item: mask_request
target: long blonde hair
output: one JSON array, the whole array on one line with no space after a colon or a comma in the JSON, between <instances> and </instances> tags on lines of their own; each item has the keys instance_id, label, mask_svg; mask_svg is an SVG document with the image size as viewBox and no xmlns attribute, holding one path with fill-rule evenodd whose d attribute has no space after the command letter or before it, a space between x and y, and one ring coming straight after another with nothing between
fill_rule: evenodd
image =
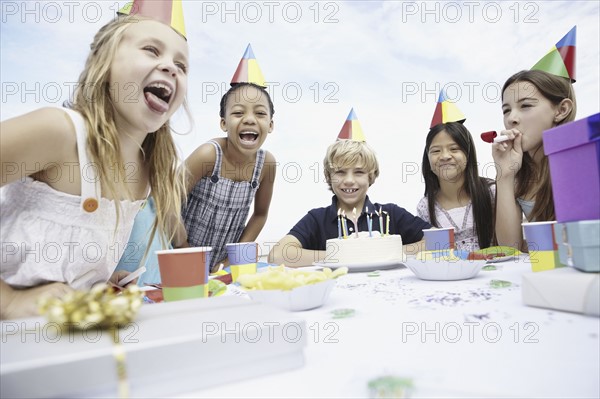
<instances>
[{"instance_id":1,"label":"long blonde hair","mask_svg":"<svg viewBox=\"0 0 600 399\"><path fill-rule=\"evenodd\" d=\"M545 155L540 164L536 165L533 159L528 153L524 153L522 166L516 175L517 182L516 193L517 197L522 197L529 193L537 182L543 182L535 195L535 205L527 220L531 221L548 221L555 220L555 212L548 159ZM576 114L576 100L574 90L570 80L539 70L524 70L515 74L508 79L503 86L502 93L513 83L526 82L533 84L542 95L554 105L558 105L563 99L570 99L573 105L569 114L562 120L557 122L558 126L575 120Z\"/></svg>"},{"instance_id":2,"label":"long blonde hair","mask_svg":"<svg viewBox=\"0 0 600 399\"><path fill-rule=\"evenodd\" d=\"M133 199L133 195L126 185L125 165L120 153L119 133L114 120L115 109L110 91L110 69L118 47L126 30L131 24L144 18L130 16L117 18L101 28L95 36L84 69L80 75L73 101L73 109L79 112L85 119L88 133L87 146L91 159L98 171L101 184L110 194L117 204L123 195L129 199ZM149 244L153 239L155 232L159 230L162 244L166 245L165 239L171 241L177 229L181 226L181 212L182 204L185 199L185 188L182 170L178 166L178 156L168 121L156 131L147 135L140 149L144 155L144 167L148 168L149 182L157 214L149 240ZM117 226L119 222L120 209L117 205ZM184 109L188 110L184 100Z\"/></svg>"}]
</instances>

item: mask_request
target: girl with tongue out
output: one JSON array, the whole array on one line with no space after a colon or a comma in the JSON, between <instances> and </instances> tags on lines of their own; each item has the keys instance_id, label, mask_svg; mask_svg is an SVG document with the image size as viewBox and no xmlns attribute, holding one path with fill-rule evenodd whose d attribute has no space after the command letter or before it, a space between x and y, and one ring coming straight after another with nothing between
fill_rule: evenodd
<instances>
[{"instance_id":1,"label":"girl with tongue out","mask_svg":"<svg viewBox=\"0 0 600 399\"><path fill-rule=\"evenodd\" d=\"M102 28L96 35L75 92L71 109L45 108L2 122L0 140L2 200L0 208L2 253L0 291L0 318L10 318L37 314L36 300L40 295L61 296L72 289L90 289L94 283L121 280L127 272L113 272L128 240L134 218L151 192L158 217L153 229L171 238L178 227L173 221L180 220L181 204L185 194L184 181L178 171L177 155L168 120L184 101L187 85L188 46L182 34L170 26L156 20L136 15L117 18Z\"/></svg>"},{"instance_id":2,"label":"girl with tongue out","mask_svg":"<svg viewBox=\"0 0 600 399\"><path fill-rule=\"evenodd\" d=\"M189 156L185 163L190 173L188 181L189 193L186 207L183 212L183 217L189 244L193 246L211 246L213 250L211 257L211 268L222 262L228 264L225 244L230 243L254 241L265 224L272 195L276 169L274 155L261 148L268 135L273 129L274 106L265 88L255 83L235 83L220 101L220 127L226 133L226 137L216 138L202 145ZM251 203L254 199L254 210L246 226Z\"/></svg>"}]
</instances>

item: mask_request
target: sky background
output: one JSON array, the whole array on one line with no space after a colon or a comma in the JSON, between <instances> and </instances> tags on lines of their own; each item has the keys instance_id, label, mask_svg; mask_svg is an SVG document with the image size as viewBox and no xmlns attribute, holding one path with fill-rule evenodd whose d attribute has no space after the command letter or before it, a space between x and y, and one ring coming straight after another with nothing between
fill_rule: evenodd
<instances>
[{"instance_id":1,"label":"sky background","mask_svg":"<svg viewBox=\"0 0 600 399\"><path fill-rule=\"evenodd\" d=\"M175 137L182 157L187 157L195 148L211 138L221 136L218 113L220 98L227 88L247 44L251 43L275 104L275 129L263 146L280 162L268 221L258 241L277 242L309 209L329 205L331 196L323 177L322 162L327 146L334 141L353 106L369 143L379 156L381 175L368 192L372 201L396 203L414 213L424 190L420 167L424 144L440 88L444 87L467 118L465 124L476 140L481 175L495 177L490 146L479 139L480 132L503 129L500 90L509 75L532 66L573 26L577 24L577 119L599 112L600 74L600 12L599 1L506 1L499 2L319 1L280 2L184 1L185 20L190 50L190 64L188 98L193 124L182 111L174 116ZM45 106L59 106L71 95L95 32L112 18L124 1L2 1L0 41L2 97L0 119L6 119Z\"/></svg>"}]
</instances>

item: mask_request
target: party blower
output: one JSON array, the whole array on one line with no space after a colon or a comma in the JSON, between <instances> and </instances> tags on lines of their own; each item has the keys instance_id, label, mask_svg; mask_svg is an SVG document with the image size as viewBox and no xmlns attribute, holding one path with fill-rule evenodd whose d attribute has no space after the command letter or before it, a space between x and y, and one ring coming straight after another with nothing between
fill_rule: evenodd
<instances>
[{"instance_id":1,"label":"party blower","mask_svg":"<svg viewBox=\"0 0 600 399\"><path fill-rule=\"evenodd\" d=\"M510 139L509 136L501 135L499 137L496 131L489 131L487 132L481 133L481 138L484 142L491 143L497 143L506 141Z\"/></svg>"}]
</instances>

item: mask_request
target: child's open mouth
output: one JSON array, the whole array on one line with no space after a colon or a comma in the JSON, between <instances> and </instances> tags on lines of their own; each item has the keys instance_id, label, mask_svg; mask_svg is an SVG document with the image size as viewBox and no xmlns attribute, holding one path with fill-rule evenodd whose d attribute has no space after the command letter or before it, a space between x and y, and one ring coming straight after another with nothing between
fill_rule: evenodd
<instances>
[{"instance_id":1,"label":"child's open mouth","mask_svg":"<svg viewBox=\"0 0 600 399\"><path fill-rule=\"evenodd\" d=\"M168 109L168 105L172 96L173 88L169 85L163 82L153 82L144 88L144 95L147 102L150 108L155 111L161 113L165 113Z\"/></svg>"},{"instance_id":2,"label":"child's open mouth","mask_svg":"<svg viewBox=\"0 0 600 399\"><path fill-rule=\"evenodd\" d=\"M356 188L352 189L342 189L341 191L345 192L346 193L351 194L356 192L359 190Z\"/></svg>"},{"instance_id":3,"label":"child's open mouth","mask_svg":"<svg viewBox=\"0 0 600 399\"><path fill-rule=\"evenodd\" d=\"M254 132L248 132L243 132L239 134L239 136L242 142L250 144L250 143L254 143L258 138L258 134Z\"/></svg>"}]
</instances>

